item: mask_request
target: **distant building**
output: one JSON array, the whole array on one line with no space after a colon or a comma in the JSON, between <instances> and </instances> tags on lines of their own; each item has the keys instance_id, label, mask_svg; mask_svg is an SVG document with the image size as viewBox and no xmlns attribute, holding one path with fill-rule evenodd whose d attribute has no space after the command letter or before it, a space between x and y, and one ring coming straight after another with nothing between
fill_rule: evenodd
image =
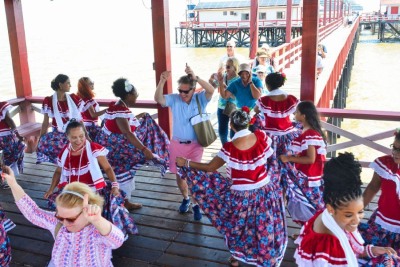
<instances>
[{"instance_id":1,"label":"distant building","mask_svg":"<svg viewBox=\"0 0 400 267\"><path fill-rule=\"evenodd\" d=\"M400 5L400 0L381 0L381 6L386 6L385 16L386 16L390 19L396 19L400 17L400 11L399 13Z\"/></svg>"},{"instance_id":2,"label":"distant building","mask_svg":"<svg viewBox=\"0 0 400 267\"><path fill-rule=\"evenodd\" d=\"M250 19L250 0L245 1L214 2L200 2L195 6L194 10L196 14L196 22L200 23L215 22L248 22ZM274 21L278 22L281 21L285 22L287 14L286 13L286 0L259 0L259 21ZM294 21L298 20L300 22L302 18L302 0L292 0L292 20Z\"/></svg>"}]
</instances>

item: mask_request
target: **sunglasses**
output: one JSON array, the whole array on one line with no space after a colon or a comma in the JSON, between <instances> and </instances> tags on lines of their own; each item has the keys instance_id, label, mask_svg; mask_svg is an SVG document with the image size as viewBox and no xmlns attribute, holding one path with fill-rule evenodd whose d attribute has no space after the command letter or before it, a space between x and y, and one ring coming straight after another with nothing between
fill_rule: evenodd
<instances>
[{"instance_id":1,"label":"sunglasses","mask_svg":"<svg viewBox=\"0 0 400 267\"><path fill-rule=\"evenodd\" d=\"M228 48L232 48L234 46L225 46Z\"/></svg>"},{"instance_id":2,"label":"sunglasses","mask_svg":"<svg viewBox=\"0 0 400 267\"><path fill-rule=\"evenodd\" d=\"M192 88L188 90L184 90L178 89L178 91L181 95L182 93L188 95L186 94L190 94L189 93L192 89Z\"/></svg>"},{"instance_id":3,"label":"sunglasses","mask_svg":"<svg viewBox=\"0 0 400 267\"><path fill-rule=\"evenodd\" d=\"M226 65L226 69L230 69L232 67L230 65Z\"/></svg>"},{"instance_id":4,"label":"sunglasses","mask_svg":"<svg viewBox=\"0 0 400 267\"><path fill-rule=\"evenodd\" d=\"M72 218L66 218L60 217L56 212L55 217L55 218L59 220L60 222L64 222L65 219L68 223L74 223L82 213L84 211L82 210L78 215Z\"/></svg>"},{"instance_id":5,"label":"sunglasses","mask_svg":"<svg viewBox=\"0 0 400 267\"><path fill-rule=\"evenodd\" d=\"M400 148L399 147L395 147L394 144L391 144L390 147L391 148L393 152L398 153L400 153Z\"/></svg>"}]
</instances>

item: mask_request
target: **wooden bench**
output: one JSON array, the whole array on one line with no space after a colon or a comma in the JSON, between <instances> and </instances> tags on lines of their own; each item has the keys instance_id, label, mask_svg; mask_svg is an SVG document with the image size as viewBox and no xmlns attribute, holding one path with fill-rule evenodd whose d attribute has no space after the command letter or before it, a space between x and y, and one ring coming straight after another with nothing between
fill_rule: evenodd
<instances>
[{"instance_id":1,"label":"wooden bench","mask_svg":"<svg viewBox=\"0 0 400 267\"><path fill-rule=\"evenodd\" d=\"M25 150L26 153L31 153L36 151L37 144L38 142L42 124L37 122L28 122L30 123L25 123L17 127L18 133L22 136L23 136L27 145L26 149Z\"/></svg>"}]
</instances>

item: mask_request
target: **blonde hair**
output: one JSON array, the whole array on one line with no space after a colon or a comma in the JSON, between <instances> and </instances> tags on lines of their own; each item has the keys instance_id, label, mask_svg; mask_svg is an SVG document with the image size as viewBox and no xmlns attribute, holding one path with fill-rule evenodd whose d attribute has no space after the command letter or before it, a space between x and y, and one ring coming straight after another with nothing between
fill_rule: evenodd
<instances>
[{"instance_id":1,"label":"blonde hair","mask_svg":"<svg viewBox=\"0 0 400 267\"><path fill-rule=\"evenodd\" d=\"M233 67L234 67L236 75L238 75L239 66L239 62L237 58L233 57L231 57L227 59L227 62L231 62Z\"/></svg>"},{"instance_id":2,"label":"blonde hair","mask_svg":"<svg viewBox=\"0 0 400 267\"><path fill-rule=\"evenodd\" d=\"M104 203L104 201L103 197L102 197L96 193L86 184L78 182L73 182L65 186L64 190L69 191L75 192L83 196L88 193L89 199L89 204L96 204L102 208ZM74 194L68 193L61 193L56 199L56 204L57 206L61 206L67 208L73 208L79 206L83 206L83 199L80 197Z\"/></svg>"}]
</instances>

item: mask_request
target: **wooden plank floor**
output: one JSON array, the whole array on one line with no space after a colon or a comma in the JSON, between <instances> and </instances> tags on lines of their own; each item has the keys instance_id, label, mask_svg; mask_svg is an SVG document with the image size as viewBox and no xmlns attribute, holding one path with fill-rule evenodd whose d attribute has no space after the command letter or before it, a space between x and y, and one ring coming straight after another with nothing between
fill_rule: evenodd
<instances>
[{"instance_id":1,"label":"wooden plank floor","mask_svg":"<svg viewBox=\"0 0 400 267\"><path fill-rule=\"evenodd\" d=\"M129 237L122 247L113 252L113 261L115 266L189 266L193 267L200 266L226 266L230 255L221 236L204 216L200 222L194 222L192 213L180 214L176 211L182 198L176 184L174 175L168 173L165 178L160 178L155 169L145 168L137 173L136 183L137 189L132 193L133 200L143 203L144 207L133 214L135 220L139 230L139 235ZM49 232L34 226L23 217L15 205L10 190L0 190L0 203L3 207L8 217L12 219L18 226L9 232L11 241L13 258L11 266L45 266L50 259L53 241ZM42 197L49 186L55 166L48 164L35 165L35 154L25 154L25 168L24 173L18 176L19 183L41 208L46 206L46 202ZM282 266L296 266L293 262L293 254L295 247L292 240L289 240L288 248ZM221 143L217 143L206 149L203 160L208 161L219 149ZM297 233L300 228L289 219L288 226L289 234Z\"/></svg>"}]
</instances>

